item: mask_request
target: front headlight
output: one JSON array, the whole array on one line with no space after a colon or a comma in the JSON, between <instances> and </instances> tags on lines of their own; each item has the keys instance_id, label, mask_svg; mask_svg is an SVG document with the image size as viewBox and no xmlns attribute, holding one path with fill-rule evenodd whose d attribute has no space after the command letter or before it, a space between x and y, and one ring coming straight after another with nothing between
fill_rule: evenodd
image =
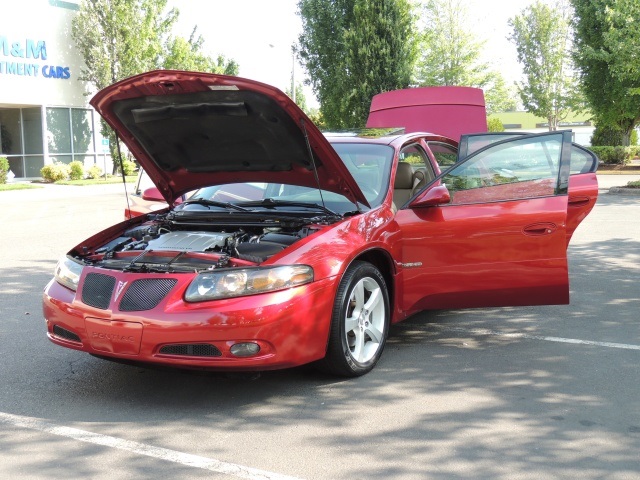
<instances>
[{"instance_id":1,"label":"front headlight","mask_svg":"<svg viewBox=\"0 0 640 480\"><path fill-rule=\"evenodd\" d=\"M62 258L61 258L56 266L54 275L57 282L66 287L74 291L78 290L77 289L79 279L82 272L83 266L71 258L67 256Z\"/></svg>"},{"instance_id":2,"label":"front headlight","mask_svg":"<svg viewBox=\"0 0 640 480\"><path fill-rule=\"evenodd\" d=\"M252 268L227 270L200 274L193 281L186 290L185 297L186 302L196 302L259 294L299 286L313 281L313 269L306 265L291 265L266 268Z\"/></svg>"}]
</instances>

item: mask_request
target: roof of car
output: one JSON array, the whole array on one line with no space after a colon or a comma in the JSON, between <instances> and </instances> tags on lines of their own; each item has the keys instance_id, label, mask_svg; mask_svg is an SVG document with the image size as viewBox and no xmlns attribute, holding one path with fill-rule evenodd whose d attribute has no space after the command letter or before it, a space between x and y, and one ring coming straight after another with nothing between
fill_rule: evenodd
<instances>
[{"instance_id":1,"label":"roof of car","mask_svg":"<svg viewBox=\"0 0 640 480\"><path fill-rule=\"evenodd\" d=\"M360 129L355 129L336 131L323 131L324 136L332 143L342 143L363 142L389 145L398 141L403 144L405 140L409 140L418 137L428 137L427 140L440 141L444 141L448 143L456 144L456 142L446 137L432 133L420 132L405 133L404 128L364 128Z\"/></svg>"}]
</instances>

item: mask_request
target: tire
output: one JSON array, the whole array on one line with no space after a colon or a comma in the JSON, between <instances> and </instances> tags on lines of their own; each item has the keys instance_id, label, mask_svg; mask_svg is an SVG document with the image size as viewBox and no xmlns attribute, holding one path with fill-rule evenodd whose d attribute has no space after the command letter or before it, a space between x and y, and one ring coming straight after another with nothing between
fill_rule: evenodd
<instances>
[{"instance_id":1,"label":"tire","mask_svg":"<svg viewBox=\"0 0 640 480\"><path fill-rule=\"evenodd\" d=\"M355 261L346 271L338 287L332 313L331 326L326 356L318 366L323 370L332 374L349 377L357 377L367 373L373 369L381 356L388 333L390 321L390 311L388 291L384 278L378 269L371 264L361 261Z\"/></svg>"}]
</instances>

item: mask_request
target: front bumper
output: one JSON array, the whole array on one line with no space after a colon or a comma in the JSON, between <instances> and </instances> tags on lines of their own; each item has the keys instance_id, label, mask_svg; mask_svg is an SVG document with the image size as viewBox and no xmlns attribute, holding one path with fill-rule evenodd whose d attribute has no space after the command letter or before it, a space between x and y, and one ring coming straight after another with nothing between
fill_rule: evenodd
<instances>
[{"instance_id":1,"label":"front bumper","mask_svg":"<svg viewBox=\"0 0 640 480\"><path fill-rule=\"evenodd\" d=\"M336 285L336 278L324 279L290 289L251 296L197 303L187 303L183 301L184 292L193 275L146 275L100 270L114 277L117 286L99 309L83 302L83 281L87 275L86 270L81 277L78 292L74 292L52 280L45 289L43 297L43 313L46 320L48 338L55 344L100 356L132 362L163 364L177 367L219 370L264 370L290 367L311 362L325 357ZM176 278L175 286L155 307L143 311L120 311L123 296L134 280L154 278ZM232 346L239 343L250 343L259 345L259 352L251 356L243 357L232 354Z\"/></svg>"}]
</instances>

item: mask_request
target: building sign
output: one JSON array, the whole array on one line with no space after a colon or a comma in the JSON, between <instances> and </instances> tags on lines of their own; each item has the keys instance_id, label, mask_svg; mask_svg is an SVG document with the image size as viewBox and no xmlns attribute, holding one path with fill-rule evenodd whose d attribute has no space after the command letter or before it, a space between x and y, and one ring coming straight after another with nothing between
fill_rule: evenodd
<instances>
[{"instance_id":1,"label":"building sign","mask_svg":"<svg viewBox=\"0 0 640 480\"><path fill-rule=\"evenodd\" d=\"M61 79L66 80L70 78L70 66L52 65L48 58L45 40L37 40L27 38L21 41L16 41L0 35L0 75L13 75L35 77L41 76L46 78Z\"/></svg>"}]
</instances>

